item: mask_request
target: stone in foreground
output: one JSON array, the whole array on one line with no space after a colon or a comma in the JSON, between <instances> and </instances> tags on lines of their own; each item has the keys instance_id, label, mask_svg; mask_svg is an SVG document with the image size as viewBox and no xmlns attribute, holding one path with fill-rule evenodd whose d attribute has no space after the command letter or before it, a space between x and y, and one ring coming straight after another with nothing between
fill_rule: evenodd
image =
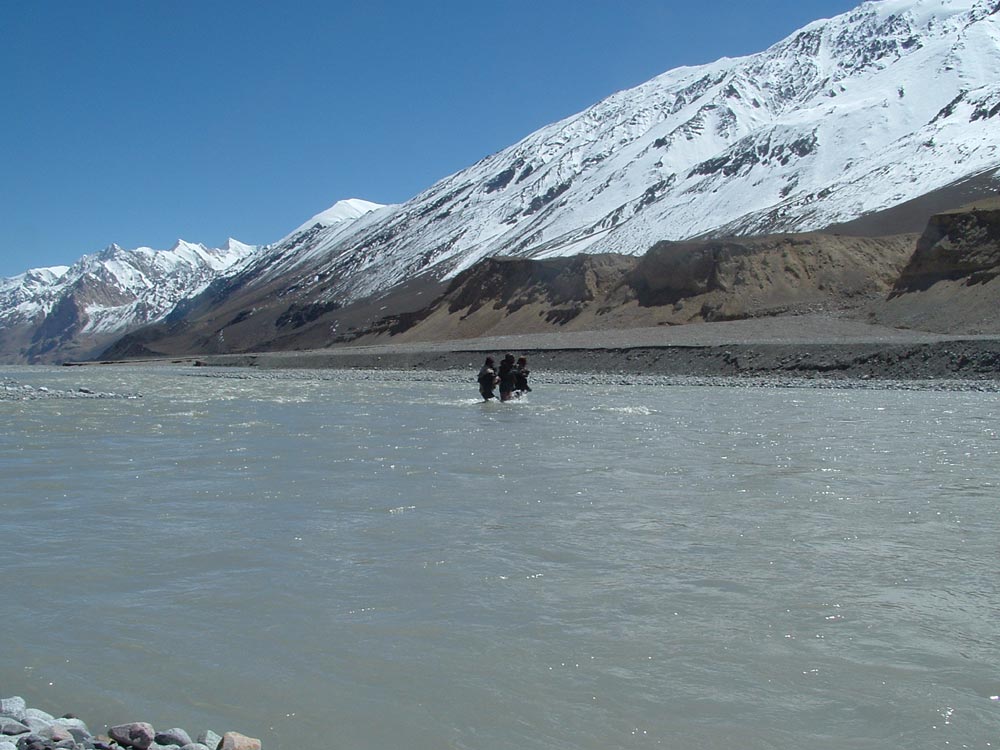
<instances>
[{"instance_id":1,"label":"stone in foreground","mask_svg":"<svg viewBox=\"0 0 1000 750\"><path fill-rule=\"evenodd\" d=\"M155 737L155 731L150 723L142 722L135 722L114 726L109 729L109 737L125 747L135 748L135 750L147 750L154 741Z\"/></svg>"},{"instance_id":2,"label":"stone in foreground","mask_svg":"<svg viewBox=\"0 0 1000 750\"><path fill-rule=\"evenodd\" d=\"M261 750L262 744L259 739L249 737L236 732L226 732L223 736L217 750Z\"/></svg>"}]
</instances>

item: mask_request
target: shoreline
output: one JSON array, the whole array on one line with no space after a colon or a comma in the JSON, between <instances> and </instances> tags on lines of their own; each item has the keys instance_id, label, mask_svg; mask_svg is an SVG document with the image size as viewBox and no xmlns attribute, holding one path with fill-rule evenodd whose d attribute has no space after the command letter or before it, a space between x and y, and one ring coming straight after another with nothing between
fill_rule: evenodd
<instances>
[{"instance_id":1,"label":"shoreline","mask_svg":"<svg viewBox=\"0 0 1000 750\"><path fill-rule=\"evenodd\" d=\"M533 372L560 371L580 373L712 377L770 377L883 380L1000 380L1000 336L949 335L877 326L821 314L756 319L666 327L499 336L449 341L338 345L326 349L197 355L71 364L185 364L218 367L274 369L308 369L479 370L486 355L501 356L507 352L526 356Z\"/></svg>"},{"instance_id":2,"label":"shoreline","mask_svg":"<svg viewBox=\"0 0 1000 750\"><path fill-rule=\"evenodd\" d=\"M231 730L219 735L214 730L203 730L195 736L178 727L157 730L148 722L136 721L104 727L104 731L97 734L92 733L87 724L74 714L67 713L59 717L37 708L29 707L23 697L12 696L0 699L0 750L153 750L261 750L262 741Z\"/></svg>"},{"instance_id":3,"label":"shoreline","mask_svg":"<svg viewBox=\"0 0 1000 750\"><path fill-rule=\"evenodd\" d=\"M714 377L773 377L908 380L934 379L989 380L1000 379L1000 341L957 340L930 344L822 344L812 345L748 344L706 347L626 347L611 349L538 349L510 347L515 354L526 356L533 371L552 370L592 374L615 374ZM264 369L310 369L473 370L480 367L486 354L500 355L505 349L471 349L448 351L328 351L259 353L240 355L219 355L197 358L195 364L217 367L248 367Z\"/></svg>"}]
</instances>

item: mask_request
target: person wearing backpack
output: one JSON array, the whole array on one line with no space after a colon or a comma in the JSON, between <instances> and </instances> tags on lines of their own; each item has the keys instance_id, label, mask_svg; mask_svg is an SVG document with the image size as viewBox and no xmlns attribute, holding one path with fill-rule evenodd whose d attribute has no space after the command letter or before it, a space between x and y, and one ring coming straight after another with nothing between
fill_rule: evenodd
<instances>
[{"instance_id":1,"label":"person wearing backpack","mask_svg":"<svg viewBox=\"0 0 1000 750\"><path fill-rule=\"evenodd\" d=\"M480 393L485 401L495 398L494 389L499 381L494 365L494 361L492 357L486 357L485 362L477 377Z\"/></svg>"}]
</instances>

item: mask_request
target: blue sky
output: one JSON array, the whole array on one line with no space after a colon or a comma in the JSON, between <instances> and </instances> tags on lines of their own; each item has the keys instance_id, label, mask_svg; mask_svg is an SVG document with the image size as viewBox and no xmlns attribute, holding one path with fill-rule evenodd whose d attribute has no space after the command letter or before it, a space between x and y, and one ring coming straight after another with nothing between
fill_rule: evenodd
<instances>
[{"instance_id":1,"label":"blue sky","mask_svg":"<svg viewBox=\"0 0 1000 750\"><path fill-rule=\"evenodd\" d=\"M5 0L0 6L0 138L0 276L12 276L32 267L68 264L111 243L167 249L178 238L218 246L231 236L248 243L271 243L340 199L354 197L385 203L404 201L443 177L517 141L533 131L672 68L758 52L814 19L836 15L856 6L855 0L717 0L707 3L642 0L514 0L419 3L378 0L355 4L336 0L254 3L213 0L58 2L54 0Z\"/></svg>"}]
</instances>

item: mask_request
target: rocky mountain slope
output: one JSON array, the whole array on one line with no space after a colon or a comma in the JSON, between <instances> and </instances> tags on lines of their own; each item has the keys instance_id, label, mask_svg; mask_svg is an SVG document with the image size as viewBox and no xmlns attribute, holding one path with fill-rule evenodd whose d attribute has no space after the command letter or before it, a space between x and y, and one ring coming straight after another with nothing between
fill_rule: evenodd
<instances>
[{"instance_id":1,"label":"rocky mountain slope","mask_svg":"<svg viewBox=\"0 0 1000 750\"><path fill-rule=\"evenodd\" d=\"M964 210L947 212L932 218L916 246L915 251L894 286L886 302L873 313L874 318L886 325L946 333L969 334L1000 334L1000 318L996 315L997 302L1000 298L1000 198L980 202Z\"/></svg>"},{"instance_id":2,"label":"rocky mountain slope","mask_svg":"<svg viewBox=\"0 0 1000 750\"><path fill-rule=\"evenodd\" d=\"M170 316L181 317L194 308L193 300L229 277L241 273L248 275L265 268L274 273L286 272L309 258L291 253L289 258L281 253L295 247L294 242L282 241L268 251L230 239L223 248L212 248L179 240L170 250L160 251L145 247L129 250L113 245L96 254L85 256L72 266L34 269L15 277L0 280L0 363L41 363L93 357L116 340L136 330L163 321ZM332 237L369 212L383 207L379 204L353 199L341 201L305 222L286 238L308 238L320 232ZM208 301L218 299L208 294Z\"/></svg>"},{"instance_id":3,"label":"rocky mountain slope","mask_svg":"<svg viewBox=\"0 0 1000 750\"><path fill-rule=\"evenodd\" d=\"M418 312L386 317L367 329L356 331L358 343L376 343L391 335L393 342L428 341L532 333L610 330L830 311L847 315L887 296L913 251L914 235L875 239L817 234L788 234L740 239L659 242L642 256L600 254L548 259L487 259L457 276L437 302Z\"/></svg>"},{"instance_id":4,"label":"rocky mountain slope","mask_svg":"<svg viewBox=\"0 0 1000 750\"><path fill-rule=\"evenodd\" d=\"M866 238L840 234L806 233L712 240L660 241L641 256L614 254L587 254L551 259L489 258L458 274L446 285L404 284L376 299L332 311L295 308L295 315L271 320L272 339L266 346L226 347L223 342L190 336L190 323L183 318L125 337L104 355L109 358L316 349L333 342L358 345L405 344L555 333L572 336L584 332L609 334L657 327L790 316L829 320L831 329L848 321L955 335L981 334L1000 335L1000 320L994 316L1000 281L1000 198L931 217L923 233ZM222 330L251 338L257 328L251 317L231 319ZM331 332L328 316L335 316L342 329Z\"/></svg>"},{"instance_id":5,"label":"rocky mountain slope","mask_svg":"<svg viewBox=\"0 0 1000 750\"><path fill-rule=\"evenodd\" d=\"M114 244L97 254L85 256L72 266L35 269L16 277L0 280L0 362L43 362L91 356L116 339L134 329L161 319L181 301L204 290L211 282L251 256L257 248L230 239L222 249L179 241L170 251L156 251L147 247L128 251Z\"/></svg>"},{"instance_id":6,"label":"rocky mountain slope","mask_svg":"<svg viewBox=\"0 0 1000 750\"><path fill-rule=\"evenodd\" d=\"M897 328L906 328L953 335L1000 335L1000 321L994 312L1000 295L1000 198L930 217L923 235L865 238L815 233L658 243L643 256L589 255L543 260L489 259L458 275L439 299L421 311L386 317L356 335L359 343L430 341L530 333L595 331L819 313Z\"/></svg>"},{"instance_id":7,"label":"rocky mountain slope","mask_svg":"<svg viewBox=\"0 0 1000 750\"><path fill-rule=\"evenodd\" d=\"M674 70L550 126L440 182L404 204L375 210L346 227L295 233L270 250L277 262L262 260L212 303L168 333L175 347L220 351L326 345L389 314L413 312L426 306L426 297L403 305L396 291L426 288L427 295L486 258L551 259L579 254L641 255L659 241L814 231L836 224L841 234L868 218L859 231L870 235L922 230L929 213L920 209L924 196L935 196L937 209L997 191L1000 162L1000 92L994 72L1000 68L1000 2L994 0L880 0L833 19L817 21L760 54Z\"/></svg>"},{"instance_id":8,"label":"rocky mountain slope","mask_svg":"<svg viewBox=\"0 0 1000 750\"><path fill-rule=\"evenodd\" d=\"M318 301L352 302L421 274L447 279L489 256L552 258L581 252L642 254L657 240L810 231L849 221L976 177L992 177L1000 166L1000 88L994 72L1000 68L1000 2L996 0L879 0L831 20L817 21L758 55L670 71L638 87L614 95L583 112L535 132L518 143L442 181L401 206L387 207L354 224L350 232L291 238L276 252L304 259L285 283ZM264 285L282 275L288 264L259 278Z\"/></svg>"},{"instance_id":9,"label":"rocky mountain slope","mask_svg":"<svg viewBox=\"0 0 1000 750\"><path fill-rule=\"evenodd\" d=\"M598 279L606 262L615 268L667 241L642 262L666 264L679 278L666 286L696 281L705 257L717 262L719 277L668 314L665 305L642 306L637 285L617 302L631 306L619 322L638 317L669 323L763 313L806 304L806 288L832 299L837 286L852 298L875 293L905 261L897 248L816 239L816 259L800 254L786 266L782 241L833 226L841 234L882 235L923 230L931 203L936 210L997 192L1000 163L1000 0L877 0L833 19L816 21L759 54L674 70L531 134L518 143L444 179L402 205L381 207L357 202L350 220L308 222L148 328L124 341L114 352L224 352L326 345L416 317L462 273L500 265L486 259L537 260L548 270L576 263ZM725 301L727 272L737 279L749 257L769 279L742 301ZM695 240L782 234L770 251L736 242L698 245ZM563 313L563 326L583 326L590 313L589 309ZM488 325L482 312L468 316L462 330ZM430 317L406 335L432 335ZM513 311L507 318L528 326L528 313ZM858 267L873 270L870 279L859 281ZM828 269L810 265L826 253ZM582 253L593 258L556 262ZM591 324L613 320L606 311Z\"/></svg>"}]
</instances>

